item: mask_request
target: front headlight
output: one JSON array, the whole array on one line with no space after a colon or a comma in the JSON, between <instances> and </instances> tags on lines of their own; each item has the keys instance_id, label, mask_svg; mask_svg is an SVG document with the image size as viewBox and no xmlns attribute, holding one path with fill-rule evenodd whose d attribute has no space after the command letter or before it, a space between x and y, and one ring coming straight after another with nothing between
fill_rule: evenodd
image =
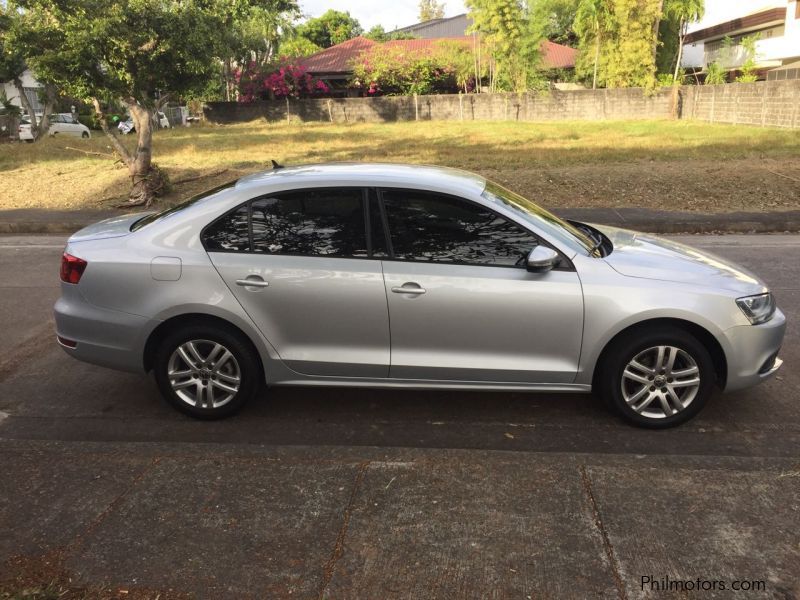
<instances>
[{"instance_id":1,"label":"front headlight","mask_svg":"<svg viewBox=\"0 0 800 600\"><path fill-rule=\"evenodd\" d=\"M735 301L745 315L753 325L761 324L769 320L773 315L776 309L775 303L771 293L757 295L740 298Z\"/></svg>"}]
</instances>

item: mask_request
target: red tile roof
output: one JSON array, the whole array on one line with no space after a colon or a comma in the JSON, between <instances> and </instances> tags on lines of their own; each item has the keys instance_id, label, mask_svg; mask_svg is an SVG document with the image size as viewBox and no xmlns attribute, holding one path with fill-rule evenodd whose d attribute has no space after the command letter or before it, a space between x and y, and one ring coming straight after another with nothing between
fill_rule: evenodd
<instances>
[{"instance_id":1,"label":"red tile roof","mask_svg":"<svg viewBox=\"0 0 800 600\"><path fill-rule=\"evenodd\" d=\"M345 74L352 72L352 63L363 52L379 43L359 36L299 60L298 65L305 67L311 74ZM578 51L572 48L551 42L546 40L542 45L543 56L542 60L544 68L563 68L574 67ZM386 41L384 45L392 47L402 47L410 51L423 50L429 48L442 41L453 41L465 44L473 44L471 35L447 38L394 40Z\"/></svg>"},{"instance_id":2,"label":"red tile roof","mask_svg":"<svg viewBox=\"0 0 800 600\"><path fill-rule=\"evenodd\" d=\"M571 68L575 67L578 53L576 49L546 40L542 43L542 63L545 68Z\"/></svg>"}]
</instances>

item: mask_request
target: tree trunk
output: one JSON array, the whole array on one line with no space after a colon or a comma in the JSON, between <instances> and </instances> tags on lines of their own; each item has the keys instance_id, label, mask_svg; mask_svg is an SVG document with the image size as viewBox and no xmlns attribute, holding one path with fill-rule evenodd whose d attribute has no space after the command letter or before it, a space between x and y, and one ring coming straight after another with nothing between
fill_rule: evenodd
<instances>
[{"instance_id":1,"label":"tree trunk","mask_svg":"<svg viewBox=\"0 0 800 600\"><path fill-rule=\"evenodd\" d=\"M675 68L673 81L676 82L678 81L678 75L680 71L682 58L682 54L684 43L684 36L685 38L684 29L684 19L682 18L680 23L679 36L679 43L676 66Z\"/></svg>"},{"instance_id":2,"label":"tree trunk","mask_svg":"<svg viewBox=\"0 0 800 600\"><path fill-rule=\"evenodd\" d=\"M24 88L19 77L16 77L12 80L16 89L22 106L28 114L31 127L31 134L33 137L33 141L37 140L39 136L39 131L37 118L33 109L24 91Z\"/></svg>"},{"instance_id":3,"label":"tree trunk","mask_svg":"<svg viewBox=\"0 0 800 600\"><path fill-rule=\"evenodd\" d=\"M157 196L161 195L167 191L168 181L166 174L152 163L152 124L150 111L135 102L125 102L135 123L137 138L137 148L132 160L128 167L132 182L132 186L129 196L129 205L150 207Z\"/></svg>"},{"instance_id":4,"label":"tree trunk","mask_svg":"<svg viewBox=\"0 0 800 600\"><path fill-rule=\"evenodd\" d=\"M599 58L600 54L601 40L600 34L598 33L596 41L595 56L594 61L593 84L593 90L597 88L597 81Z\"/></svg>"},{"instance_id":5,"label":"tree trunk","mask_svg":"<svg viewBox=\"0 0 800 600\"><path fill-rule=\"evenodd\" d=\"M664 0L658 0L658 12L657 12L653 27L653 45L652 54L654 69L657 64L657 57L659 33L660 23L662 18L663 12Z\"/></svg>"},{"instance_id":6,"label":"tree trunk","mask_svg":"<svg viewBox=\"0 0 800 600\"><path fill-rule=\"evenodd\" d=\"M152 155L151 144L152 140L151 113L131 99L125 102L135 126L137 137L137 148L135 153L131 153L121 142L117 136L108 126L100 102L96 97L92 101L103 131L126 166L132 181L132 185L129 195L129 201L120 207L141 206L150 207L156 197L168 191L169 181L165 173L152 163Z\"/></svg>"}]
</instances>

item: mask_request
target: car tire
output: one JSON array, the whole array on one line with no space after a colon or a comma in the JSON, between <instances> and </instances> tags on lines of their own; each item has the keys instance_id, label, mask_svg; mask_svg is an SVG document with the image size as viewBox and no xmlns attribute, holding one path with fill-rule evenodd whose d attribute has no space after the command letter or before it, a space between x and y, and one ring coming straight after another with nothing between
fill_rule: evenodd
<instances>
[{"instance_id":1,"label":"car tire","mask_svg":"<svg viewBox=\"0 0 800 600\"><path fill-rule=\"evenodd\" d=\"M688 332L678 328L654 328L647 330L635 330L623 335L608 348L599 366L598 382L603 397L620 416L630 423L644 428L661 429L677 426L690 420L703 409L713 392L717 380L713 361L707 348Z\"/></svg>"},{"instance_id":2,"label":"car tire","mask_svg":"<svg viewBox=\"0 0 800 600\"><path fill-rule=\"evenodd\" d=\"M249 342L240 334L222 326L198 324L185 327L168 334L159 345L156 351L154 363L155 378L162 395L174 408L192 417L203 420L215 420L233 415L258 393L262 386L263 370L257 355Z\"/></svg>"},{"instance_id":3,"label":"car tire","mask_svg":"<svg viewBox=\"0 0 800 600\"><path fill-rule=\"evenodd\" d=\"M83 132L81 136L84 139L88 139L90 136L91 135L87 132Z\"/></svg>"}]
</instances>

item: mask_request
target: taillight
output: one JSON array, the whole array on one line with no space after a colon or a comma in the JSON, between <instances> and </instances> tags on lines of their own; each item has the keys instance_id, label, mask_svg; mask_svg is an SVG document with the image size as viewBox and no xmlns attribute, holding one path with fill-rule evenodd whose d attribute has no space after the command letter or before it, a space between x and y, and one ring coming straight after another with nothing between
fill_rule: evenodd
<instances>
[{"instance_id":1,"label":"taillight","mask_svg":"<svg viewBox=\"0 0 800 600\"><path fill-rule=\"evenodd\" d=\"M88 263L84 260L64 252L62 256L60 275L61 281L68 283L74 284L78 283Z\"/></svg>"}]
</instances>

